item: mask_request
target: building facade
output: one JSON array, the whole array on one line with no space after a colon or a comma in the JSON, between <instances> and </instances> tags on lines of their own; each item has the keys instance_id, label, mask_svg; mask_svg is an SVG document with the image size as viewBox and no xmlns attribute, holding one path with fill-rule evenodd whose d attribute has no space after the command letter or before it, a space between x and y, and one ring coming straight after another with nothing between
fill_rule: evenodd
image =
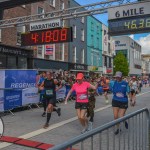
<instances>
[{"instance_id":1,"label":"building facade","mask_svg":"<svg viewBox=\"0 0 150 150\"><path fill-rule=\"evenodd\" d=\"M113 73L113 57L115 54L114 46L114 42L111 36L109 36L108 31L108 27L103 24L102 25L102 50L103 66L103 74L106 75L112 75Z\"/></svg>"},{"instance_id":2,"label":"building facade","mask_svg":"<svg viewBox=\"0 0 150 150\"><path fill-rule=\"evenodd\" d=\"M102 23L95 18L91 16L88 16L87 19L87 58L88 70L90 71L102 73Z\"/></svg>"},{"instance_id":3,"label":"building facade","mask_svg":"<svg viewBox=\"0 0 150 150\"><path fill-rule=\"evenodd\" d=\"M127 36L121 36L117 37L113 37L113 38L115 42L115 49L116 55L118 52L122 52L128 61L129 65L129 75L133 76L134 75L141 75L142 73L142 67L141 50L141 45L140 45L135 41L129 37Z\"/></svg>"},{"instance_id":4,"label":"building facade","mask_svg":"<svg viewBox=\"0 0 150 150\"><path fill-rule=\"evenodd\" d=\"M142 59L142 75L145 76L149 76L150 78L150 54L143 54L141 55Z\"/></svg>"},{"instance_id":5,"label":"building facade","mask_svg":"<svg viewBox=\"0 0 150 150\"><path fill-rule=\"evenodd\" d=\"M87 51L87 29L87 17L83 17L79 18L69 19L69 26L72 27L73 31L73 42L70 42L69 45L68 56L69 54L69 59L68 61L70 65L69 70L74 71L80 71L78 70L86 71L87 69ZM75 7L79 7L80 5L74 0L70 0L69 3L68 7L70 8ZM71 69L71 66L81 66L79 67L72 67ZM74 64L76 65L73 65Z\"/></svg>"}]
</instances>

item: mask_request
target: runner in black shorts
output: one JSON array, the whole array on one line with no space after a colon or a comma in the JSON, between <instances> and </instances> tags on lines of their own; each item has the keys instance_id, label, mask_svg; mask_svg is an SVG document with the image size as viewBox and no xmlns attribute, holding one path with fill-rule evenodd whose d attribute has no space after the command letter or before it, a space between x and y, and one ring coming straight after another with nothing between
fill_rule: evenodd
<instances>
[{"instance_id":1,"label":"runner in black shorts","mask_svg":"<svg viewBox=\"0 0 150 150\"><path fill-rule=\"evenodd\" d=\"M49 127L49 123L51 116L52 111L56 108L53 107L56 106L56 90L55 92L56 88L56 84L57 84L55 80L53 79L52 78L52 74L49 72L47 72L47 79L46 77L45 81L43 81L41 85L41 89L44 88L45 90L44 99L46 100L47 112L47 117L45 125L42 127L45 128Z\"/></svg>"}]
</instances>

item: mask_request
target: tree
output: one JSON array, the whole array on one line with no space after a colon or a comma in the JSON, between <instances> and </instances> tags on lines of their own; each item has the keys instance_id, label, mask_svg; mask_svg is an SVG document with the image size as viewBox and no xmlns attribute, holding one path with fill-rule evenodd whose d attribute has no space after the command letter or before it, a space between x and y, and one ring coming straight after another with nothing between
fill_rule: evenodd
<instances>
[{"instance_id":1,"label":"tree","mask_svg":"<svg viewBox=\"0 0 150 150\"><path fill-rule=\"evenodd\" d=\"M117 53L117 54L114 59L114 64L113 62L114 66L114 75L117 71L121 71L123 75L124 76L128 76L129 72L129 67L128 62L126 58L122 52L121 52Z\"/></svg>"}]
</instances>

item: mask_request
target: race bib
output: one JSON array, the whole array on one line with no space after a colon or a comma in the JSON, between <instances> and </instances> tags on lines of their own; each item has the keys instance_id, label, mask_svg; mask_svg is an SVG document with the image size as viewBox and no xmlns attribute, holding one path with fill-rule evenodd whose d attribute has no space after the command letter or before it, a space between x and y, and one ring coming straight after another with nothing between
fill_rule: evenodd
<instances>
[{"instance_id":1,"label":"race bib","mask_svg":"<svg viewBox=\"0 0 150 150\"><path fill-rule=\"evenodd\" d=\"M81 94L79 97L80 101L81 100L87 99L87 95L85 94Z\"/></svg>"},{"instance_id":2,"label":"race bib","mask_svg":"<svg viewBox=\"0 0 150 150\"><path fill-rule=\"evenodd\" d=\"M46 90L46 95L51 96L53 95L53 90Z\"/></svg>"},{"instance_id":3,"label":"race bib","mask_svg":"<svg viewBox=\"0 0 150 150\"><path fill-rule=\"evenodd\" d=\"M124 94L119 92L115 94L117 95L115 96L122 98L124 97Z\"/></svg>"}]
</instances>

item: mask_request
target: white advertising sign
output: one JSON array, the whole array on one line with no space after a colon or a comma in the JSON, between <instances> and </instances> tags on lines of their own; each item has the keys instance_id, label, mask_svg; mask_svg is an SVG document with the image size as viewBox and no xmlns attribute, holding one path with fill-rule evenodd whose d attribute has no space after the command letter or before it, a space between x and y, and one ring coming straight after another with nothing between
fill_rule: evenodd
<instances>
[{"instance_id":1,"label":"white advertising sign","mask_svg":"<svg viewBox=\"0 0 150 150\"><path fill-rule=\"evenodd\" d=\"M27 88L22 90L22 105L25 105L34 103L38 103L40 98L38 92L38 88L33 87L31 88Z\"/></svg>"},{"instance_id":2,"label":"white advertising sign","mask_svg":"<svg viewBox=\"0 0 150 150\"><path fill-rule=\"evenodd\" d=\"M110 8L108 10L108 18L109 20L113 19L117 19L122 18L135 16L144 15L150 14L150 2L142 2L144 3L131 4L123 6Z\"/></svg>"},{"instance_id":3,"label":"white advertising sign","mask_svg":"<svg viewBox=\"0 0 150 150\"><path fill-rule=\"evenodd\" d=\"M63 99L65 97L66 91L66 87L64 85L62 88L57 91L56 92L56 99Z\"/></svg>"},{"instance_id":4,"label":"white advertising sign","mask_svg":"<svg viewBox=\"0 0 150 150\"><path fill-rule=\"evenodd\" d=\"M36 22L30 23L30 31L41 30L54 28L61 27L61 23L60 19L57 19L53 20L49 20Z\"/></svg>"}]
</instances>

